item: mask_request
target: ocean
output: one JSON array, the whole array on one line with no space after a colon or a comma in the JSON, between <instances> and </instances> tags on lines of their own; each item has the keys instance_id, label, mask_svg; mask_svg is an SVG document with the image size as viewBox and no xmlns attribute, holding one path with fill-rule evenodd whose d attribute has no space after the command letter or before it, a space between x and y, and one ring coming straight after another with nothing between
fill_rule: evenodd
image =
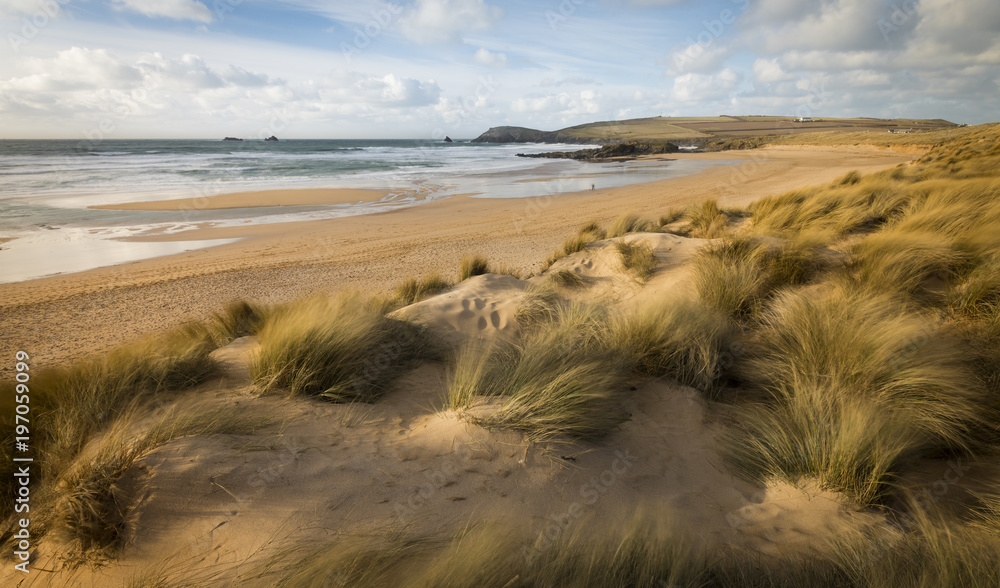
<instances>
[{"instance_id":1,"label":"ocean","mask_svg":"<svg viewBox=\"0 0 1000 588\"><path fill-rule=\"evenodd\" d=\"M452 143L412 140L284 140L280 141L162 140L0 140L0 282L11 282L82 270L220 244L231 240L155 242L120 241L140 234L183 233L199 226L227 226L308 220L363 214L416 205L464 193L486 198L519 198L619 186L697 172L706 164L694 161L601 163L515 157L517 153L535 153L588 148L583 145ZM378 206L355 204L162 212L99 210L90 206L143 201L201 197L227 193L287 188L370 188L390 193Z\"/></svg>"}]
</instances>

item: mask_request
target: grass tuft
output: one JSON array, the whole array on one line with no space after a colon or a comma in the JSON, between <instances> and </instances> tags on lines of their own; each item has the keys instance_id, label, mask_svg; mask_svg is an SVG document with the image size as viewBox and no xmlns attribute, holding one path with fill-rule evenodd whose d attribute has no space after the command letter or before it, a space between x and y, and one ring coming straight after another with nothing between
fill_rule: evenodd
<instances>
[{"instance_id":1,"label":"grass tuft","mask_svg":"<svg viewBox=\"0 0 1000 588\"><path fill-rule=\"evenodd\" d=\"M589 244L593 242L589 234L582 233L574 237L568 239L563 243L562 250L564 255L569 255L584 250Z\"/></svg>"},{"instance_id":2,"label":"grass tuft","mask_svg":"<svg viewBox=\"0 0 1000 588\"><path fill-rule=\"evenodd\" d=\"M947 295L948 303L951 309L966 317L990 322L997 317L1000 306L1000 251L982 259L971 268L963 279L957 283L953 283Z\"/></svg>"},{"instance_id":3,"label":"grass tuft","mask_svg":"<svg viewBox=\"0 0 1000 588\"><path fill-rule=\"evenodd\" d=\"M626 212L617 217L608 228L606 238L616 238L632 232L642 232L650 230L653 224L633 213Z\"/></svg>"},{"instance_id":4,"label":"grass tuft","mask_svg":"<svg viewBox=\"0 0 1000 588\"><path fill-rule=\"evenodd\" d=\"M607 238L607 231L596 221L591 221L580 228L577 235L584 236L588 236L592 237L592 240L601 240Z\"/></svg>"},{"instance_id":5,"label":"grass tuft","mask_svg":"<svg viewBox=\"0 0 1000 588\"><path fill-rule=\"evenodd\" d=\"M563 269L552 274L550 278L554 283L560 286L570 288L578 288L585 285L583 278L579 275L571 270Z\"/></svg>"},{"instance_id":6,"label":"grass tuft","mask_svg":"<svg viewBox=\"0 0 1000 588\"><path fill-rule=\"evenodd\" d=\"M951 240L938 234L917 232L884 231L868 236L852 248L852 265L860 285L878 291L894 293L924 294L928 279L951 280L964 257L951 246Z\"/></svg>"},{"instance_id":7,"label":"grass tuft","mask_svg":"<svg viewBox=\"0 0 1000 588\"><path fill-rule=\"evenodd\" d=\"M671 224L680 220L684 217L684 213L681 209L671 208L664 214L659 217L659 226L662 227Z\"/></svg>"},{"instance_id":8,"label":"grass tuft","mask_svg":"<svg viewBox=\"0 0 1000 588\"><path fill-rule=\"evenodd\" d=\"M314 296L289 305L275 312L259 333L260 351L250 367L251 375L257 387L264 392L283 388L292 394L305 394L339 402L373 402L397 376L431 353L427 334L418 327L407 322L385 317L379 305L356 294L342 293L332 298Z\"/></svg>"},{"instance_id":9,"label":"grass tuft","mask_svg":"<svg viewBox=\"0 0 1000 588\"><path fill-rule=\"evenodd\" d=\"M547 312L533 312L537 322L524 332L520 342L494 341L484 347L481 343L470 343L459 352L449 387L449 405L454 408L466 407L477 397L494 398L499 404L492 413L476 420L485 426L496 426L525 431L534 439L541 440L565 435L588 438L602 436L626 419L622 403L629 363L618 354L606 348L601 341L602 318L596 309L575 304L550 306Z\"/></svg>"},{"instance_id":10,"label":"grass tuft","mask_svg":"<svg viewBox=\"0 0 1000 588\"><path fill-rule=\"evenodd\" d=\"M719 206L717 200L706 200L699 206L693 206L688 209L687 214L690 226L690 233L692 237L713 239L723 236L727 231L730 219Z\"/></svg>"},{"instance_id":11,"label":"grass tuft","mask_svg":"<svg viewBox=\"0 0 1000 588\"><path fill-rule=\"evenodd\" d=\"M736 319L750 319L757 315L765 303L779 288L804 284L814 277L824 266L817 247L809 242L787 242L781 245L771 246L752 237L726 237L702 250L696 258L693 266L695 286L702 301Z\"/></svg>"},{"instance_id":12,"label":"grass tuft","mask_svg":"<svg viewBox=\"0 0 1000 588\"><path fill-rule=\"evenodd\" d=\"M471 277L485 274L490 272L488 260L482 255L465 256L460 262L459 275L459 281L463 281Z\"/></svg>"},{"instance_id":13,"label":"grass tuft","mask_svg":"<svg viewBox=\"0 0 1000 588\"><path fill-rule=\"evenodd\" d=\"M614 317L609 328L608 345L632 359L637 370L646 375L671 378L685 385L710 393L717 387L726 359L724 351L731 334L731 327L725 316L696 302L678 298L658 301L632 312Z\"/></svg>"},{"instance_id":14,"label":"grass tuft","mask_svg":"<svg viewBox=\"0 0 1000 588\"><path fill-rule=\"evenodd\" d=\"M857 170L852 170L846 174L836 181L836 184L841 185L855 185L861 181L861 175Z\"/></svg>"},{"instance_id":15,"label":"grass tuft","mask_svg":"<svg viewBox=\"0 0 1000 588\"><path fill-rule=\"evenodd\" d=\"M99 447L93 457L76 464L62 477L56 491L57 498L52 508L60 528L71 541L70 557L100 559L122 547L128 537L132 508L137 497L134 492L135 480L122 480L139 458L156 447L177 438L189 435L230 434L248 434L268 425L270 421L256 412L240 406L229 406L221 409L192 409L182 412L173 407L160 417L146 430L137 433L132 425L138 415L138 411L130 411L122 416L99 441Z\"/></svg>"},{"instance_id":16,"label":"grass tuft","mask_svg":"<svg viewBox=\"0 0 1000 588\"><path fill-rule=\"evenodd\" d=\"M223 311L214 314L209 322L209 327L213 334L217 345L222 346L242 337L255 335L265 320L269 310L257 304L242 300L236 300L227 304Z\"/></svg>"},{"instance_id":17,"label":"grass tuft","mask_svg":"<svg viewBox=\"0 0 1000 588\"><path fill-rule=\"evenodd\" d=\"M605 238L606 232L595 220L580 228L576 236L570 238L564 241L563 245L549 256L544 265L544 269L548 269L557 261L569 255L583 250L589 245L594 242Z\"/></svg>"},{"instance_id":18,"label":"grass tuft","mask_svg":"<svg viewBox=\"0 0 1000 588\"><path fill-rule=\"evenodd\" d=\"M639 280L643 282L654 274L657 264L657 260L654 251L650 245L644 243L626 242L623 238L615 242L615 247L619 254L624 270L632 274Z\"/></svg>"},{"instance_id":19,"label":"grass tuft","mask_svg":"<svg viewBox=\"0 0 1000 588\"><path fill-rule=\"evenodd\" d=\"M395 291L394 300L398 306L407 306L452 287L453 284L439 274L435 273L419 279L411 277L399 284Z\"/></svg>"},{"instance_id":20,"label":"grass tuft","mask_svg":"<svg viewBox=\"0 0 1000 588\"><path fill-rule=\"evenodd\" d=\"M933 323L908 313L889 297L831 289L823 292L804 292L782 295L764 317L753 356L743 362L744 377L770 393L774 401L766 407L742 409L740 420L746 432L734 445L734 461L740 469L764 477L779 476L794 480L802 476L816 476L833 488L847 492L863 504L871 503L887 490L900 460L923 449L964 448L971 430L980 423L983 397L955 342L942 335Z\"/></svg>"}]
</instances>

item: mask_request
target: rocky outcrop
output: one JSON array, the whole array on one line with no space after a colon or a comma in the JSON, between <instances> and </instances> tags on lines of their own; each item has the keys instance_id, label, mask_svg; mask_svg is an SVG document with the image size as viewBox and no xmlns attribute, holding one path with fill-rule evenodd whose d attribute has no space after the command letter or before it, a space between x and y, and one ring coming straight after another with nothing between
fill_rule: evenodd
<instances>
[{"instance_id":1,"label":"rocky outcrop","mask_svg":"<svg viewBox=\"0 0 1000 588\"><path fill-rule=\"evenodd\" d=\"M562 131L548 132L522 127L503 126L492 128L472 141L479 143L560 143L583 144L602 144L610 142L606 140L582 138Z\"/></svg>"},{"instance_id":2,"label":"rocky outcrop","mask_svg":"<svg viewBox=\"0 0 1000 588\"><path fill-rule=\"evenodd\" d=\"M448 143L453 143L453 140L448 136L446 136L443 141L443 142Z\"/></svg>"},{"instance_id":3,"label":"rocky outcrop","mask_svg":"<svg viewBox=\"0 0 1000 588\"><path fill-rule=\"evenodd\" d=\"M566 159L585 161L600 161L612 159L629 159L644 155L653 155L679 152L678 146L668 142L632 142L609 144L599 148L567 152L552 152L533 154L517 153L517 157Z\"/></svg>"},{"instance_id":4,"label":"rocky outcrop","mask_svg":"<svg viewBox=\"0 0 1000 588\"><path fill-rule=\"evenodd\" d=\"M477 143L509 143L532 142L547 142L542 140L543 136L552 133L547 133L533 129L521 127L506 126L492 128L471 141Z\"/></svg>"},{"instance_id":5,"label":"rocky outcrop","mask_svg":"<svg viewBox=\"0 0 1000 588\"><path fill-rule=\"evenodd\" d=\"M266 138L265 141L272 141L277 142L278 140L278 138L276 136L272 135L272 136Z\"/></svg>"},{"instance_id":6,"label":"rocky outcrop","mask_svg":"<svg viewBox=\"0 0 1000 588\"><path fill-rule=\"evenodd\" d=\"M226 137L225 136L224 141L243 141L243 139L234 137Z\"/></svg>"}]
</instances>

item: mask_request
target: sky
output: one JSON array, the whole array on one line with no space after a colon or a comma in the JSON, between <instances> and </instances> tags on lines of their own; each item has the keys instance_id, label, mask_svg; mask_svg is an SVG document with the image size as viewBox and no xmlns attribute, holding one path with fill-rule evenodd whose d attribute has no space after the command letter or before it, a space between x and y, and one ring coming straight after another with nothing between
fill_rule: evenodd
<instances>
[{"instance_id":1,"label":"sky","mask_svg":"<svg viewBox=\"0 0 1000 588\"><path fill-rule=\"evenodd\" d=\"M1000 3L995 0L395 0L276 0L0 0L0 138L257 138L473 138L492 126L513 125L552 130L587 122L655 116L775 115L804 116L943 118L954 122L974 124L1000 120Z\"/></svg>"}]
</instances>

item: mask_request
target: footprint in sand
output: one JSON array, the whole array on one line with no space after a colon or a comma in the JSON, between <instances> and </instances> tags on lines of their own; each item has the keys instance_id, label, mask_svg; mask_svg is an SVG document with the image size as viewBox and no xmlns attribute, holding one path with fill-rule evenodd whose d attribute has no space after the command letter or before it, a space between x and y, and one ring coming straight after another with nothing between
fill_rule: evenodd
<instances>
[{"instance_id":1,"label":"footprint in sand","mask_svg":"<svg viewBox=\"0 0 1000 588\"><path fill-rule=\"evenodd\" d=\"M457 314L458 318L463 320L468 319L475 316L475 312L471 308L471 301L464 298L461 303L463 309Z\"/></svg>"},{"instance_id":2,"label":"footprint in sand","mask_svg":"<svg viewBox=\"0 0 1000 588\"><path fill-rule=\"evenodd\" d=\"M497 311L493 311L490 315L490 320L494 328L501 329L501 316Z\"/></svg>"}]
</instances>

